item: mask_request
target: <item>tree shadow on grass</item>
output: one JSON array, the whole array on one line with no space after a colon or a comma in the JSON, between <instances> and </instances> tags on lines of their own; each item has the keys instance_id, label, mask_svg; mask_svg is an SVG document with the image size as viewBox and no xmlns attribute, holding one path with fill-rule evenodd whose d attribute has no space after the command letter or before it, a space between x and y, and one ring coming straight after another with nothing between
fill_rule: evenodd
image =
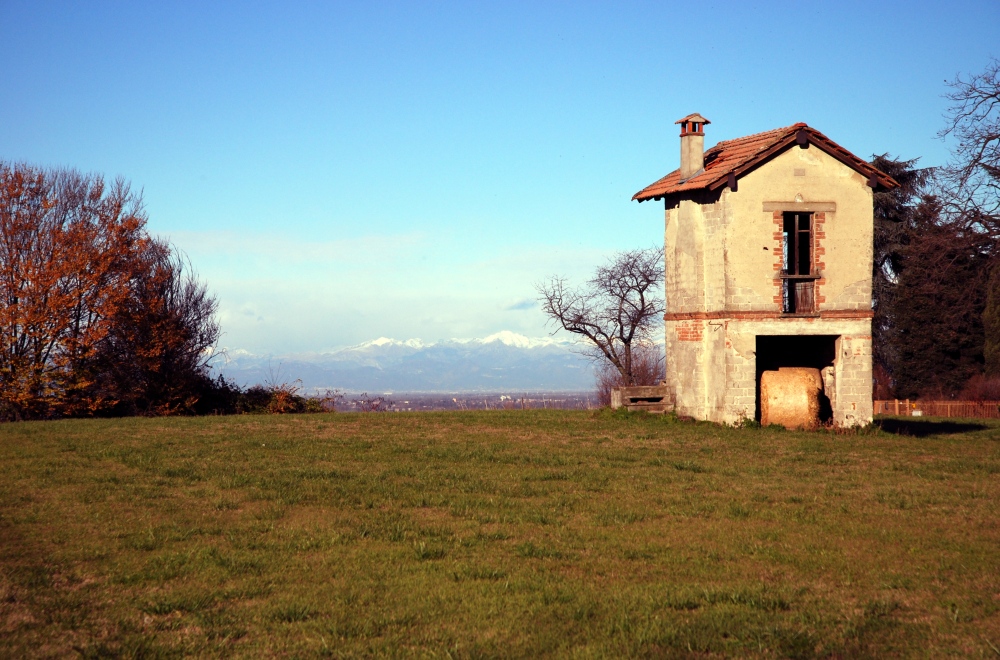
<instances>
[{"instance_id":1,"label":"tree shadow on grass","mask_svg":"<svg viewBox=\"0 0 1000 660\"><path fill-rule=\"evenodd\" d=\"M875 424L880 427L883 431L894 434L921 438L934 435L942 435L966 433L984 430L990 427L984 424L974 422L940 421L886 418L876 420Z\"/></svg>"}]
</instances>

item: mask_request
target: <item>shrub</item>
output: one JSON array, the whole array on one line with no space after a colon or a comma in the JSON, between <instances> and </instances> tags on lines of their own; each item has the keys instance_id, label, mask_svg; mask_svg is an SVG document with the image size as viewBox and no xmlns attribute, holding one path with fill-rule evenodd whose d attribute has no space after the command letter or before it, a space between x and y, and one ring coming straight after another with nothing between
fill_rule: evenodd
<instances>
[{"instance_id":1,"label":"shrub","mask_svg":"<svg viewBox=\"0 0 1000 660\"><path fill-rule=\"evenodd\" d=\"M360 397L352 402L356 409L360 412L388 412L393 408L394 402L382 396L370 397L367 393L363 393Z\"/></svg>"},{"instance_id":2,"label":"shrub","mask_svg":"<svg viewBox=\"0 0 1000 660\"><path fill-rule=\"evenodd\" d=\"M970 379L960 393L958 398L961 400L976 401L996 401L1000 400L1000 378L996 377L988 377L981 374L977 374Z\"/></svg>"},{"instance_id":3,"label":"shrub","mask_svg":"<svg viewBox=\"0 0 1000 660\"><path fill-rule=\"evenodd\" d=\"M632 364L634 384L638 386L651 386L660 384L664 377L664 360L662 347L657 344L641 344L632 348ZM609 406L611 402L611 389L627 385L625 379L617 368L608 361L604 360L598 364L596 371L596 396L600 406Z\"/></svg>"}]
</instances>

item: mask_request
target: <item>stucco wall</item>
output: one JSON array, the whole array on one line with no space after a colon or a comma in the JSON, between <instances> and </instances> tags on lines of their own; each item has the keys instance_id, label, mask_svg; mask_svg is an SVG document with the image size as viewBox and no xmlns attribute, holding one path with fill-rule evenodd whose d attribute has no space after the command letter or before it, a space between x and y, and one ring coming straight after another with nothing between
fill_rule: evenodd
<instances>
[{"instance_id":1,"label":"stucco wall","mask_svg":"<svg viewBox=\"0 0 1000 660\"><path fill-rule=\"evenodd\" d=\"M872 419L870 314L872 249L872 193L864 177L814 146L804 149L794 146L739 179L736 192L727 189L702 201L683 200L667 208L665 218L667 388L679 414L733 424L742 417L753 417L757 405L755 339L762 335L833 335L838 336L832 382L837 391L828 393L834 405L834 423L841 425L865 423ZM781 315L781 212L800 210L814 213L813 270L823 276L816 283L817 318L794 318Z\"/></svg>"},{"instance_id":2,"label":"stucco wall","mask_svg":"<svg viewBox=\"0 0 1000 660\"><path fill-rule=\"evenodd\" d=\"M873 197L864 177L814 146L804 149L793 147L739 179L737 193L726 192L720 200L728 209L731 220L726 227L727 310L780 310L780 303L775 301L780 285L774 276L781 265L781 211L813 211L815 224L814 263L823 277L818 283L817 300L819 311L870 309L871 290Z\"/></svg>"},{"instance_id":3,"label":"stucco wall","mask_svg":"<svg viewBox=\"0 0 1000 660\"><path fill-rule=\"evenodd\" d=\"M833 422L841 427L869 423L873 416L870 321L865 319L779 319L768 320L743 320L733 319L668 322L667 339L668 368L667 373L668 398L673 401L678 414L725 423L735 423L744 418L754 418L757 404L756 339L760 336L799 335L803 334L836 336L833 382L834 389L826 392L833 406Z\"/></svg>"}]
</instances>

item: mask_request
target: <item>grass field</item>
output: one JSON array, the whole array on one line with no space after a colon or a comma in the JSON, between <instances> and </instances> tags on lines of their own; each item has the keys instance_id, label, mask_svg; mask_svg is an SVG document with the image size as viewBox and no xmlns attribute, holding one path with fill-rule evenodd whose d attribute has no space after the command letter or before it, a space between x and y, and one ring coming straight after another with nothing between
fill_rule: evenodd
<instances>
[{"instance_id":1,"label":"grass field","mask_svg":"<svg viewBox=\"0 0 1000 660\"><path fill-rule=\"evenodd\" d=\"M5 656L164 657L184 654L314 656L418 655L432 657L529 656L756 656L761 657L1000 656L1000 423L886 420L888 431L845 436L670 422L670 418L582 411L519 410L372 415L352 414L70 421L0 425L0 653Z\"/></svg>"}]
</instances>

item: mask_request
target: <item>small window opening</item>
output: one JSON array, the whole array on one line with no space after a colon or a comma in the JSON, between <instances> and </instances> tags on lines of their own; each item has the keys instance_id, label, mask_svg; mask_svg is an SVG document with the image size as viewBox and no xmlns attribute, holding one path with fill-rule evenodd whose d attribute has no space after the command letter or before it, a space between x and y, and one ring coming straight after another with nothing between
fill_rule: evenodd
<instances>
[{"instance_id":1,"label":"small window opening","mask_svg":"<svg viewBox=\"0 0 1000 660\"><path fill-rule=\"evenodd\" d=\"M812 313L814 309L814 282L816 278L812 271L812 213L785 212L783 216L783 248L782 293L784 313Z\"/></svg>"}]
</instances>

